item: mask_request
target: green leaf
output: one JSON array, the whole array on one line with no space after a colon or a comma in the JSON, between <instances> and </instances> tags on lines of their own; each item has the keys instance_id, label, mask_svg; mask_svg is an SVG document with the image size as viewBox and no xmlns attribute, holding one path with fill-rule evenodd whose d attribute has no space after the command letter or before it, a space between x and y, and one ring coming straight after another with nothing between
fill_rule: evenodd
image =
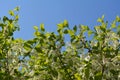
<instances>
[{"instance_id":1,"label":"green leaf","mask_svg":"<svg viewBox=\"0 0 120 80\"><path fill-rule=\"evenodd\" d=\"M50 37L51 33L46 33L45 35L48 39Z\"/></svg>"},{"instance_id":2,"label":"green leaf","mask_svg":"<svg viewBox=\"0 0 120 80\"><path fill-rule=\"evenodd\" d=\"M117 33L120 37L120 25L118 25L117 29Z\"/></svg>"},{"instance_id":3,"label":"green leaf","mask_svg":"<svg viewBox=\"0 0 120 80\"><path fill-rule=\"evenodd\" d=\"M90 75L89 71L89 67L85 69L85 76L88 80L89 78L89 73Z\"/></svg>"},{"instance_id":4,"label":"green leaf","mask_svg":"<svg viewBox=\"0 0 120 80\"><path fill-rule=\"evenodd\" d=\"M18 20L19 19L19 15L16 15L15 18L15 20Z\"/></svg>"},{"instance_id":5,"label":"green leaf","mask_svg":"<svg viewBox=\"0 0 120 80\"><path fill-rule=\"evenodd\" d=\"M116 16L116 21L119 22L120 22L120 17L118 16Z\"/></svg>"},{"instance_id":6,"label":"green leaf","mask_svg":"<svg viewBox=\"0 0 120 80\"><path fill-rule=\"evenodd\" d=\"M90 29L88 28L90 27L82 25L80 26L82 31L84 32Z\"/></svg>"},{"instance_id":7,"label":"green leaf","mask_svg":"<svg viewBox=\"0 0 120 80\"><path fill-rule=\"evenodd\" d=\"M68 30L68 34L69 32L70 36L73 36L74 35L74 31L70 30Z\"/></svg>"},{"instance_id":8,"label":"green leaf","mask_svg":"<svg viewBox=\"0 0 120 80\"><path fill-rule=\"evenodd\" d=\"M14 12L11 10L10 9L9 14L12 16L14 16Z\"/></svg>"},{"instance_id":9,"label":"green leaf","mask_svg":"<svg viewBox=\"0 0 120 80\"><path fill-rule=\"evenodd\" d=\"M56 25L58 26L58 29L59 30L63 29L64 25L61 23Z\"/></svg>"},{"instance_id":10,"label":"green leaf","mask_svg":"<svg viewBox=\"0 0 120 80\"><path fill-rule=\"evenodd\" d=\"M73 29L76 33L77 30L77 28L76 24L73 28Z\"/></svg>"},{"instance_id":11,"label":"green leaf","mask_svg":"<svg viewBox=\"0 0 120 80\"><path fill-rule=\"evenodd\" d=\"M97 35L100 31L100 26L95 26L94 28L97 33Z\"/></svg>"},{"instance_id":12,"label":"green leaf","mask_svg":"<svg viewBox=\"0 0 120 80\"><path fill-rule=\"evenodd\" d=\"M103 25L104 26L100 26L101 31L105 32L106 31L106 27Z\"/></svg>"},{"instance_id":13,"label":"green leaf","mask_svg":"<svg viewBox=\"0 0 120 80\"><path fill-rule=\"evenodd\" d=\"M81 78L79 73L75 73L74 75L77 80L81 80Z\"/></svg>"},{"instance_id":14,"label":"green leaf","mask_svg":"<svg viewBox=\"0 0 120 80\"><path fill-rule=\"evenodd\" d=\"M68 30L66 28L64 31L64 34L67 34L68 32Z\"/></svg>"},{"instance_id":15,"label":"green leaf","mask_svg":"<svg viewBox=\"0 0 120 80\"><path fill-rule=\"evenodd\" d=\"M0 27L4 27L5 25L6 24L0 23Z\"/></svg>"},{"instance_id":16,"label":"green leaf","mask_svg":"<svg viewBox=\"0 0 120 80\"><path fill-rule=\"evenodd\" d=\"M44 24L40 24L40 30L44 32L46 30L44 28Z\"/></svg>"},{"instance_id":17,"label":"green leaf","mask_svg":"<svg viewBox=\"0 0 120 80\"><path fill-rule=\"evenodd\" d=\"M103 14L101 19L103 20L104 19L104 15Z\"/></svg>"},{"instance_id":18,"label":"green leaf","mask_svg":"<svg viewBox=\"0 0 120 80\"><path fill-rule=\"evenodd\" d=\"M36 51L42 53L41 46L39 43L35 48Z\"/></svg>"},{"instance_id":19,"label":"green leaf","mask_svg":"<svg viewBox=\"0 0 120 80\"><path fill-rule=\"evenodd\" d=\"M98 22L102 23L104 18L104 15L102 15L102 18L98 18L97 21Z\"/></svg>"},{"instance_id":20,"label":"green leaf","mask_svg":"<svg viewBox=\"0 0 120 80\"><path fill-rule=\"evenodd\" d=\"M97 22L102 22L102 19L100 18L98 18Z\"/></svg>"},{"instance_id":21,"label":"green leaf","mask_svg":"<svg viewBox=\"0 0 120 80\"><path fill-rule=\"evenodd\" d=\"M40 32L36 31L34 34L37 36L40 36Z\"/></svg>"},{"instance_id":22,"label":"green leaf","mask_svg":"<svg viewBox=\"0 0 120 80\"><path fill-rule=\"evenodd\" d=\"M108 49L107 47L104 47L103 50L104 51L106 52Z\"/></svg>"},{"instance_id":23,"label":"green leaf","mask_svg":"<svg viewBox=\"0 0 120 80\"><path fill-rule=\"evenodd\" d=\"M4 40L4 38L0 36L0 44L3 44Z\"/></svg>"},{"instance_id":24,"label":"green leaf","mask_svg":"<svg viewBox=\"0 0 120 80\"><path fill-rule=\"evenodd\" d=\"M34 40L29 40L26 42L32 45L37 41Z\"/></svg>"},{"instance_id":25,"label":"green leaf","mask_svg":"<svg viewBox=\"0 0 120 80\"><path fill-rule=\"evenodd\" d=\"M27 49L25 50L30 51L32 48L30 44L26 42L25 44L24 42L24 49Z\"/></svg>"},{"instance_id":26,"label":"green leaf","mask_svg":"<svg viewBox=\"0 0 120 80\"><path fill-rule=\"evenodd\" d=\"M37 32L38 31L38 27L36 26L34 26L34 28Z\"/></svg>"},{"instance_id":27,"label":"green leaf","mask_svg":"<svg viewBox=\"0 0 120 80\"><path fill-rule=\"evenodd\" d=\"M89 36L94 33L93 32L92 30L88 30L88 36Z\"/></svg>"},{"instance_id":28,"label":"green leaf","mask_svg":"<svg viewBox=\"0 0 120 80\"><path fill-rule=\"evenodd\" d=\"M111 23L111 28L116 28L116 22L114 20L112 24Z\"/></svg>"},{"instance_id":29,"label":"green leaf","mask_svg":"<svg viewBox=\"0 0 120 80\"><path fill-rule=\"evenodd\" d=\"M9 21L8 17L4 16L3 18L3 22L7 21L8 19Z\"/></svg>"},{"instance_id":30,"label":"green leaf","mask_svg":"<svg viewBox=\"0 0 120 80\"><path fill-rule=\"evenodd\" d=\"M102 74L103 73L99 72L95 75L95 80L102 80Z\"/></svg>"},{"instance_id":31,"label":"green leaf","mask_svg":"<svg viewBox=\"0 0 120 80\"><path fill-rule=\"evenodd\" d=\"M67 20L64 20L63 25L64 27L68 27L69 25Z\"/></svg>"},{"instance_id":32,"label":"green leaf","mask_svg":"<svg viewBox=\"0 0 120 80\"><path fill-rule=\"evenodd\" d=\"M14 8L15 11L19 11L20 7L16 6L18 7Z\"/></svg>"}]
</instances>

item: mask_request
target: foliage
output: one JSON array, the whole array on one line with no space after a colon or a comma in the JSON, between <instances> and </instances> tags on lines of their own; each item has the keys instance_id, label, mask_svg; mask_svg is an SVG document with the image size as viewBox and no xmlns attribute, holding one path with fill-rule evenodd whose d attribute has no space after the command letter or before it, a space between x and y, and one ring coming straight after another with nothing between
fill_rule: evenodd
<instances>
[{"instance_id":1,"label":"foliage","mask_svg":"<svg viewBox=\"0 0 120 80\"><path fill-rule=\"evenodd\" d=\"M97 22L100 22L100 25L95 26L92 30L87 26L83 25L77 26L75 25L72 30L70 28L67 20L65 20L61 23L57 25L57 32L59 33L50 32L46 32L45 27L44 29L44 24L41 24L40 27L34 26L35 31L34 33L35 37L34 38L30 40L14 39L13 35L14 31L19 30L19 26L18 23L19 17L16 12L20 10L19 9L18 7L13 10L10 10L9 13L12 17L13 18L9 18L5 16L2 19L0 23L0 79L3 80L119 80L120 78L120 18L118 15L116 18L109 26L107 20L105 23L103 15L102 18L98 18ZM66 35L69 35L69 41L65 41Z\"/></svg>"}]
</instances>

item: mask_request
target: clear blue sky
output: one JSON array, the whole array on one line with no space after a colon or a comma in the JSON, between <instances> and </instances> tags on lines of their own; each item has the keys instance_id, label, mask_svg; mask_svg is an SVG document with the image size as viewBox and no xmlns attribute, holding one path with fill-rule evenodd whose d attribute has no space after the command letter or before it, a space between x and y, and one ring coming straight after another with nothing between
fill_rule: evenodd
<instances>
[{"instance_id":1,"label":"clear blue sky","mask_svg":"<svg viewBox=\"0 0 120 80\"><path fill-rule=\"evenodd\" d=\"M70 27L72 27L76 24L77 25L82 24L87 25L90 27L92 27L96 25L97 23L96 21L99 16L100 18L103 14L105 15L105 19L109 21L109 22L115 19L115 16L118 15L120 16L120 0L0 0L0 17L7 16L8 16L8 11L16 7L16 6L20 6L20 13L19 11L20 18L19 22L21 30L19 31L21 32L16 32L14 36L17 38L29 39L33 38L33 34L34 30L33 27L34 25L38 26L41 24L39 23L44 23L47 31L55 31L57 27L56 24L61 22L65 19L69 21Z\"/></svg>"}]
</instances>

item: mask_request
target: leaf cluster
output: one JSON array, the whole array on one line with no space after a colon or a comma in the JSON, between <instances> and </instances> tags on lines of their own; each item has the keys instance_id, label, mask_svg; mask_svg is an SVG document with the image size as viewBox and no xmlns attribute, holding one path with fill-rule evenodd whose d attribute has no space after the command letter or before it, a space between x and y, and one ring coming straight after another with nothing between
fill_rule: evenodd
<instances>
[{"instance_id":1,"label":"leaf cluster","mask_svg":"<svg viewBox=\"0 0 120 80\"><path fill-rule=\"evenodd\" d=\"M34 35L36 36L32 39L28 40L16 39L14 39L13 33L17 30L19 30L18 21L19 17L17 13L15 12L19 11L19 7L17 7L13 10L10 10L9 13L12 17L13 18L9 18L5 16L3 18L0 22L0 79L3 80L119 80L120 78L120 18L118 15L116 18L109 26L107 20L105 23L104 18L104 16L103 16L97 20L101 24L94 27L94 31L87 26L83 25L79 25L79 26L75 25L72 29L70 29L69 24L67 20L65 20L61 23L57 24L57 33L51 32L47 32L44 27L44 24L41 24L40 27L36 26L34 26L34 31L35 29ZM66 35L69 35L69 41L65 41Z\"/></svg>"}]
</instances>

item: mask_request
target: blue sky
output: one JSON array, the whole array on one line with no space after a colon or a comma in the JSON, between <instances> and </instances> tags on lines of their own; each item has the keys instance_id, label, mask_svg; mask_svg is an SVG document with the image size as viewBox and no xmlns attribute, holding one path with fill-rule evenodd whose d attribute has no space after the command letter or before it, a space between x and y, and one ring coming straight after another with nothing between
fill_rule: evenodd
<instances>
[{"instance_id":1,"label":"blue sky","mask_svg":"<svg viewBox=\"0 0 120 80\"><path fill-rule=\"evenodd\" d=\"M60 23L61 22L66 19L69 23L71 28L75 25L77 25L82 24L87 25L92 28L93 27L98 24L96 23L97 18L102 16L104 13L105 17L105 20L107 20L110 22L115 19L115 18L118 14L120 17L120 0L28 0L0 0L0 17L7 16L8 16L8 11L15 8L16 6L20 6L20 11L19 13L20 17L19 24L21 29L19 32L15 32L14 36L17 38L29 39L33 38L33 35L34 31L33 26L39 26L41 22L45 24L46 31L52 32L50 31L55 31L57 27L56 24Z\"/></svg>"}]
</instances>

